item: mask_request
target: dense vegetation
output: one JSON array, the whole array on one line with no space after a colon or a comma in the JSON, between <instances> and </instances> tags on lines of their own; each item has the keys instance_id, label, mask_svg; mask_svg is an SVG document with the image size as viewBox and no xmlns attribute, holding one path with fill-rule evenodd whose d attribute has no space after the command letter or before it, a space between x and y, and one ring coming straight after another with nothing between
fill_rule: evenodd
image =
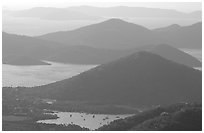
<instances>
[{"instance_id":1,"label":"dense vegetation","mask_svg":"<svg viewBox=\"0 0 204 133\"><path fill-rule=\"evenodd\" d=\"M128 110L116 108L108 107L108 105L89 104L87 103L82 104L77 102L63 102L57 101L51 105L44 102L43 103L43 99L40 99L19 95L20 93L14 88L3 88L3 116L2 126L4 131L12 131L10 130L19 131L58 131L74 131L89 130L86 128L82 128L77 125L70 125L66 126L64 125L46 124L36 123L37 120L48 119L55 119L58 117L54 115L44 114L50 112L49 109L53 110L76 111L80 111L95 112L104 112L104 109L108 111L105 113L116 112L128 112ZM134 116L125 119L117 120L113 122L98 129L99 130L106 130L110 131L115 130L121 131L128 130L168 130L202 130L202 108L201 104L189 103L180 103L167 106L158 106L146 111L139 113ZM9 120L8 117L11 116L15 116L17 120ZM18 116L19 119L23 118L24 120L18 120ZM43 110L47 108L49 110ZM134 113L137 113L136 109Z\"/></svg>"},{"instance_id":2,"label":"dense vegetation","mask_svg":"<svg viewBox=\"0 0 204 133\"><path fill-rule=\"evenodd\" d=\"M66 126L64 125L48 124L37 123L30 121L23 121L19 122L3 122L2 127L3 131L86 131L90 130L87 128L83 128L77 125L72 125L74 124L70 125L72 124Z\"/></svg>"},{"instance_id":3,"label":"dense vegetation","mask_svg":"<svg viewBox=\"0 0 204 133\"><path fill-rule=\"evenodd\" d=\"M140 130L145 131L143 130L151 131L155 130L160 131L158 130L175 131L177 130L182 131L201 131L202 129L202 108L201 104L197 104L193 103L192 104L186 103L179 103L173 105L167 106L157 107L153 109L149 110L128 118L117 120L112 122L108 125L104 125L104 126L98 129L98 130L117 131L136 130Z\"/></svg>"}]
</instances>

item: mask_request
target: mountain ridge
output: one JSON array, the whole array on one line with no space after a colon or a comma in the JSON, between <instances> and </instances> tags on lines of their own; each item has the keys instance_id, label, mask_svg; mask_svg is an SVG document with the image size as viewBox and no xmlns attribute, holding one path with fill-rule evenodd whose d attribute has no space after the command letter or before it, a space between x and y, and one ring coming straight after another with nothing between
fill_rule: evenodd
<instances>
[{"instance_id":1,"label":"mountain ridge","mask_svg":"<svg viewBox=\"0 0 204 133\"><path fill-rule=\"evenodd\" d=\"M202 63L195 58L167 44L166 47L158 48L165 44L157 45L147 45L139 47L134 47L130 49L126 50L115 50L103 48L96 48L88 46L80 45L72 45L74 46L63 44L57 43L25 36L20 36L13 34L8 34L4 32L2 34L3 40L2 44L3 52L3 63L10 62L17 57L22 57L27 56L31 59L40 60L44 60L62 63L85 64L103 64L120 58L121 57L126 56L133 53L137 51L146 50L161 55L161 56L174 61L178 63L184 64L191 67L200 67Z\"/></svg>"},{"instance_id":2,"label":"mountain ridge","mask_svg":"<svg viewBox=\"0 0 204 133\"><path fill-rule=\"evenodd\" d=\"M147 105L167 104L184 101L200 101L201 97L202 85L201 80L202 78L201 71L173 62L153 53L144 51L140 52L137 52L133 54L105 64L101 65L71 78L35 88L31 90L30 94L42 97L47 98L62 100L93 101L101 103L122 104ZM144 97L149 97L145 100ZM35 90L34 93L31 91Z\"/></svg>"},{"instance_id":3,"label":"mountain ridge","mask_svg":"<svg viewBox=\"0 0 204 133\"><path fill-rule=\"evenodd\" d=\"M114 18L114 19L107 20L96 24L86 26L70 31L57 32L46 34L41 36L37 36L37 38L43 39L65 44L78 45L82 45L94 47L98 48L119 49L130 49L137 46L141 46L153 44L157 44L166 43L171 45L177 48L196 48L200 49L202 46L202 30L201 32L202 22L187 26L175 28L179 30L164 30L168 28L162 28L165 32L157 30L150 30L142 26Z\"/></svg>"}]
</instances>

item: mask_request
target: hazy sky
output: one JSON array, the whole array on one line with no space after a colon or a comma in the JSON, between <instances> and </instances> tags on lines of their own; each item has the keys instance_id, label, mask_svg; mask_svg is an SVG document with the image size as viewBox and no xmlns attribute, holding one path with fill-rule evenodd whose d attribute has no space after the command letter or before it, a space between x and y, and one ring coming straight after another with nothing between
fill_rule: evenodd
<instances>
[{"instance_id":1,"label":"hazy sky","mask_svg":"<svg viewBox=\"0 0 204 133\"><path fill-rule=\"evenodd\" d=\"M73 2L70 1L72 0L3 0L2 6L3 4L3 9L17 10L18 9L26 9L34 7L61 7L78 6L85 5L101 7L120 6L127 6L146 7L158 8L169 9L173 9L184 12L189 12L198 10L202 10L202 6L201 2L134 2L131 0L127 0L127 2L119 2L115 1L107 2L107 0L103 0L103 2L101 2L101 0L92 0L76 0Z\"/></svg>"}]
</instances>

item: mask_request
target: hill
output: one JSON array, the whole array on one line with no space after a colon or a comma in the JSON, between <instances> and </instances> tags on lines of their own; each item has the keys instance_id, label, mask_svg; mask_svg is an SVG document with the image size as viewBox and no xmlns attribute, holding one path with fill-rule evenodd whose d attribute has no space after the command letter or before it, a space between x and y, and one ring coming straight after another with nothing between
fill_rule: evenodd
<instances>
[{"instance_id":1,"label":"hill","mask_svg":"<svg viewBox=\"0 0 204 133\"><path fill-rule=\"evenodd\" d=\"M202 64L199 60L192 56L180 50L169 45L161 44L163 45L158 45L156 46L152 49L150 51L163 57L172 61L176 62L180 64L183 64L190 67L201 67L202 65Z\"/></svg>"},{"instance_id":2,"label":"hill","mask_svg":"<svg viewBox=\"0 0 204 133\"><path fill-rule=\"evenodd\" d=\"M146 50L159 55L167 59L171 60L180 64L183 64L190 67L201 67L202 63L199 60L192 56L178 49L166 44L162 44L158 45L150 45L142 47L138 47L126 50L115 50L89 47L90 46L71 46L63 51L64 52L57 53L53 55L46 59L48 60L58 62L72 63L77 64L103 64L120 58L129 55L138 51L142 51Z\"/></svg>"},{"instance_id":3,"label":"hill","mask_svg":"<svg viewBox=\"0 0 204 133\"><path fill-rule=\"evenodd\" d=\"M192 67L197 67L201 66L201 62L200 62L195 58L169 45L147 45L125 50L114 50L102 48L97 48L86 46L71 46L63 44L47 41L26 36L22 36L13 34L9 34L4 32L2 34L3 61L3 63L18 65L22 64L23 65L36 64L38 65L43 63L39 60L45 60L63 63L84 64L103 64L120 58L131 54L137 51L146 50L150 50L150 51L159 55L165 58L176 62L182 64Z\"/></svg>"},{"instance_id":4,"label":"hill","mask_svg":"<svg viewBox=\"0 0 204 133\"><path fill-rule=\"evenodd\" d=\"M200 104L184 103L177 103L179 104L175 104L166 106L157 107L153 109L148 110L131 117L119 120L114 121L109 124L99 128L98 130L101 131L125 131L129 130L134 131L201 131L202 129L202 105Z\"/></svg>"},{"instance_id":5,"label":"hill","mask_svg":"<svg viewBox=\"0 0 204 133\"><path fill-rule=\"evenodd\" d=\"M139 106L163 104L168 104L183 101L201 101L201 96L202 86L201 79L202 81L201 71L182 65L176 63L169 60L165 59L158 55L152 53L146 52L138 52L128 56L124 57L106 64L101 65L90 70L82 73L74 77L50 84L30 89L25 93L42 97L47 98L63 100L92 101L100 103L123 104L129 104Z\"/></svg>"},{"instance_id":6,"label":"hill","mask_svg":"<svg viewBox=\"0 0 204 133\"><path fill-rule=\"evenodd\" d=\"M181 26L177 24L175 24L165 27L154 29L154 31L165 32L176 30L180 28L181 28Z\"/></svg>"},{"instance_id":7,"label":"hill","mask_svg":"<svg viewBox=\"0 0 204 133\"><path fill-rule=\"evenodd\" d=\"M81 45L94 47L98 48L117 49L126 49L130 48L135 47L138 45L142 46L146 44L146 42L153 43L155 42L154 39L152 32L146 28L135 24L129 23L119 19L110 19L108 20L100 23L87 26L71 31L70 31L51 33L37 37L39 38L65 44L76 45ZM144 37L146 41L145 43L144 41Z\"/></svg>"},{"instance_id":8,"label":"hill","mask_svg":"<svg viewBox=\"0 0 204 133\"><path fill-rule=\"evenodd\" d=\"M11 64L16 65L30 65L28 64L37 65L42 64L41 60L53 53L58 46L57 47L57 43L53 43L48 41L41 40L34 38L31 37L18 35L5 33L6 32L2 32L2 57L3 63Z\"/></svg>"},{"instance_id":9,"label":"hill","mask_svg":"<svg viewBox=\"0 0 204 133\"><path fill-rule=\"evenodd\" d=\"M172 44L172 46L175 46L181 48L185 48L196 49L194 48L201 49L202 47L202 22L200 22L187 26L181 26L171 25L170 27L166 27L155 30L153 30L158 36L162 36L163 41L168 44Z\"/></svg>"},{"instance_id":10,"label":"hill","mask_svg":"<svg viewBox=\"0 0 204 133\"><path fill-rule=\"evenodd\" d=\"M51 41L61 43L68 45L78 45L89 46L97 48L118 49L130 49L135 47L148 45L155 44L163 44L161 43L170 44L177 48L197 48L197 49L202 47L202 22L198 23L188 26L173 28L169 28L174 30L169 30L168 31L169 27L158 30L151 30L136 24L131 23L124 21L120 19L109 19L109 20L99 23L83 27L75 30L51 33L36 37L42 39Z\"/></svg>"}]
</instances>

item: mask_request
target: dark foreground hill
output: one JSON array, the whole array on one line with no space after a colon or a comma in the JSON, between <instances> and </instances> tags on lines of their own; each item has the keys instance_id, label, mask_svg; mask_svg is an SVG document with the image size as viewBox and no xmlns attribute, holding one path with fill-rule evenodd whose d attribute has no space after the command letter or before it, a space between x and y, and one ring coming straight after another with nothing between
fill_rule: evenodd
<instances>
[{"instance_id":1,"label":"dark foreground hill","mask_svg":"<svg viewBox=\"0 0 204 133\"><path fill-rule=\"evenodd\" d=\"M202 94L202 76L201 71L188 67L184 66L163 58L161 56L147 52L138 52L128 56L124 57L118 60L105 64L99 66L88 71L82 73L74 77L50 84L30 89L24 92L27 95L33 95L41 97L61 100L92 101L100 103L128 104L139 106L164 104L168 104L183 101L196 101L201 102Z\"/></svg>"},{"instance_id":2,"label":"dark foreground hill","mask_svg":"<svg viewBox=\"0 0 204 133\"><path fill-rule=\"evenodd\" d=\"M202 131L202 105L200 104L178 103L180 104L174 104L169 106L165 106L159 107L149 110L143 112L131 117L119 120L114 121L109 124L99 128L98 130L101 131L125 131L129 130L134 131Z\"/></svg>"}]
</instances>

